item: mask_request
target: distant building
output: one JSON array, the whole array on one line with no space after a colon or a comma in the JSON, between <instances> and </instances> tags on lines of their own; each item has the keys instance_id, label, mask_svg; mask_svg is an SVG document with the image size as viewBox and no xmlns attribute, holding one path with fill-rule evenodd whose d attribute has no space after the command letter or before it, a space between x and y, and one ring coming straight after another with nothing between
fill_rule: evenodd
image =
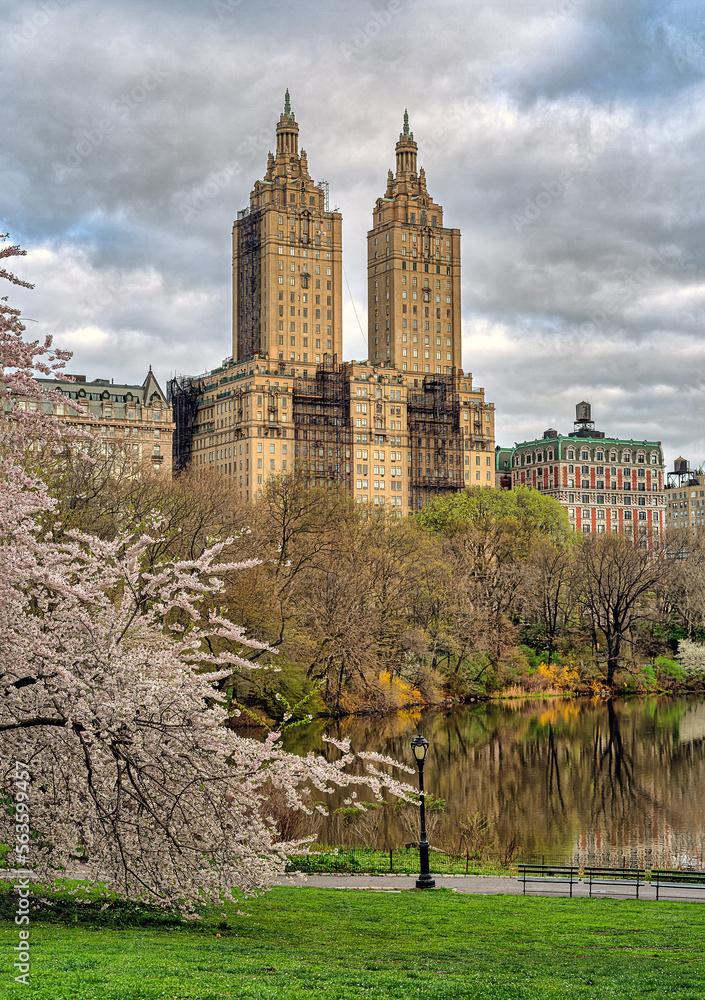
<instances>
[{"instance_id":1,"label":"distant building","mask_svg":"<svg viewBox=\"0 0 705 1000\"><path fill-rule=\"evenodd\" d=\"M122 471L130 475L139 475L145 466L171 477L172 465L172 437L174 430L171 409L150 368L148 375L142 385L115 384L107 379L95 379L89 382L84 375L73 376L73 382L51 379L36 379L43 388L60 392L66 397L79 403L88 412L79 415L70 405L20 401L18 405L23 408L41 408L69 424L86 429L93 435L99 454L106 456L114 455Z\"/></svg>"},{"instance_id":2,"label":"distant building","mask_svg":"<svg viewBox=\"0 0 705 1000\"><path fill-rule=\"evenodd\" d=\"M511 489L512 485L512 461L513 449L503 448L496 445L495 460L495 486L502 489Z\"/></svg>"},{"instance_id":3,"label":"distant building","mask_svg":"<svg viewBox=\"0 0 705 1000\"><path fill-rule=\"evenodd\" d=\"M675 460L673 471L668 473L665 490L666 516L666 526L670 528L684 528L694 532L696 528L705 527L705 477L702 468L690 469L686 459L680 457Z\"/></svg>"},{"instance_id":4,"label":"distant building","mask_svg":"<svg viewBox=\"0 0 705 1000\"><path fill-rule=\"evenodd\" d=\"M233 229L233 353L220 367L203 375L171 379L167 390L175 413L174 472L190 467L198 474L227 476L244 502L261 498L268 477L299 470L317 485L341 483L360 504L391 507L398 516L420 508L437 493L494 484L494 407L461 367L460 232L443 226L443 210L428 194L423 168L417 170L417 146L406 115L396 148L396 174L389 171L384 196L376 200L368 240L368 360L338 363L342 355L342 216L328 205L328 183L312 181L305 152L298 148L298 128L288 94L276 128L276 154L269 153L264 178L255 182L248 207L239 213Z\"/></svg>"},{"instance_id":5,"label":"distant building","mask_svg":"<svg viewBox=\"0 0 705 1000\"><path fill-rule=\"evenodd\" d=\"M664 531L665 524L664 464L661 443L608 438L593 425L590 403L582 402L576 406L576 419L573 432L565 436L550 427L540 439L515 444L513 449L497 449L495 458L496 474L505 478L510 477L510 489L525 484L555 498L566 510L573 529L584 534L614 532L632 534L636 537L655 537Z\"/></svg>"}]
</instances>

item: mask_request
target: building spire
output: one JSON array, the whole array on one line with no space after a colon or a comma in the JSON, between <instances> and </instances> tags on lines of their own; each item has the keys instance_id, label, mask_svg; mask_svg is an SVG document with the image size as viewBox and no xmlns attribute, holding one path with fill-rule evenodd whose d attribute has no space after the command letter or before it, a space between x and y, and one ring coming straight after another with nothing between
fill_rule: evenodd
<instances>
[{"instance_id":1,"label":"building spire","mask_svg":"<svg viewBox=\"0 0 705 1000\"><path fill-rule=\"evenodd\" d=\"M283 156L288 157L292 155L298 157L298 127L291 108L290 95L287 87L285 95L284 110L281 114L276 130L277 138L277 157Z\"/></svg>"},{"instance_id":2,"label":"building spire","mask_svg":"<svg viewBox=\"0 0 705 1000\"><path fill-rule=\"evenodd\" d=\"M417 145L414 140L413 132L409 129L409 120L408 111L406 108L404 114L403 131L399 134L399 139L396 145L397 177L399 179L403 175L415 177L417 170Z\"/></svg>"}]
</instances>

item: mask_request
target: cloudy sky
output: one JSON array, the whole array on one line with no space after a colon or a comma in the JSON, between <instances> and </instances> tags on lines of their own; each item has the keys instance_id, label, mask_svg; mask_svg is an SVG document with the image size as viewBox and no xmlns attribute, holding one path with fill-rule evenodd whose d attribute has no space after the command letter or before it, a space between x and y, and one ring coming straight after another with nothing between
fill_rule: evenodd
<instances>
[{"instance_id":1,"label":"cloudy sky","mask_svg":"<svg viewBox=\"0 0 705 1000\"><path fill-rule=\"evenodd\" d=\"M29 252L16 269L37 288L10 293L27 318L30 333L53 332L56 343L75 351L70 371L140 383L150 362L163 385L172 372L196 375L231 354L231 226L264 168L287 85L313 177L329 180L331 201L343 213L345 274L344 342L346 359L367 357L365 239L375 199L382 194L406 106L433 197L444 206L446 224L462 230L463 292L463 364L497 407L497 441L504 444L540 436L548 426L570 431L576 402L588 398L598 427L614 436L663 440L669 464L681 452L694 466L705 462L705 202L703 172L705 157L705 18L702 5L682 0L122 0L5 0L0 58L2 149L0 156L0 227Z\"/></svg>"}]
</instances>

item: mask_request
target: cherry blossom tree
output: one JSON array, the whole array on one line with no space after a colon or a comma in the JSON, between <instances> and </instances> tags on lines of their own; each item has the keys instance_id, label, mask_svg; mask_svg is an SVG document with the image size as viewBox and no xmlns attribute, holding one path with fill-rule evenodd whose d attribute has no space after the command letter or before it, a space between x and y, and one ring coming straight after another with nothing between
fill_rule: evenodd
<instances>
[{"instance_id":1,"label":"cherry blossom tree","mask_svg":"<svg viewBox=\"0 0 705 1000\"><path fill-rule=\"evenodd\" d=\"M22 460L29 438L59 438L61 431L49 415L18 409L18 399L46 399L34 374L57 376L69 355L46 342L26 342L19 314L3 298L0 309L0 386L3 421L0 455L0 785L0 842L11 847L10 863L48 884L84 859L91 878L126 897L195 912L196 905L266 888L281 871L297 843L280 841L264 805L273 788L290 808L308 810L311 790L324 795L337 788L348 788L347 804L355 804L361 785L380 801L385 790L406 798L413 790L391 775L395 762L371 752L352 754L346 741L328 740L339 752L333 761L310 753L305 758L282 751L278 732L261 741L234 733L222 691L232 670L255 669L245 651L266 649L220 612L221 573L246 572L257 560L236 561L232 539L215 539L197 559L154 562L149 556L159 538L160 520L156 513L139 536L123 533L107 541L79 531L63 531L55 521L54 504L39 476ZM22 254L17 247L4 247L1 258ZM0 270L8 281L25 284L8 271ZM26 818L30 836L17 836Z\"/></svg>"}]
</instances>

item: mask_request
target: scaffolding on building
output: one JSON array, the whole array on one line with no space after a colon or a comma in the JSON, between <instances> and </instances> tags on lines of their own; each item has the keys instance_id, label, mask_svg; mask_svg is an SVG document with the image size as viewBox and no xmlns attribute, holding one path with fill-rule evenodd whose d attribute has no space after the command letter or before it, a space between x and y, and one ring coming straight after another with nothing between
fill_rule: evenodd
<instances>
[{"instance_id":1,"label":"scaffolding on building","mask_svg":"<svg viewBox=\"0 0 705 1000\"><path fill-rule=\"evenodd\" d=\"M167 383L167 400L172 409L175 427L172 439L172 466L174 474L184 471L188 466L191 459L193 440L200 396L203 390L203 383L200 378L183 376L170 379Z\"/></svg>"},{"instance_id":2,"label":"scaffolding on building","mask_svg":"<svg viewBox=\"0 0 705 1000\"><path fill-rule=\"evenodd\" d=\"M324 211L326 214L330 212L329 203L329 182L324 179L318 182L317 186L324 191Z\"/></svg>"},{"instance_id":3,"label":"scaffolding on building","mask_svg":"<svg viewBox=\"0 0 705 1000\"><path fill-rule=\"evenodd\" d=\"M248 207L237 213L237 273L236 277L238 290L237 309L237 354L239 360L252 357L261 351L261 210Z\"/></svg>"},{"instance_id":4,"label":"scaffolding on building","mask_svg":"<svg viewBox=\"0 0 705 1000\"><path fill-rule=\"evenodd\" d=\"M437 374L425 376L421 390L409 389L407 397L407 419L412 463L409 483L410 497L413 508L420 508L435 494L442 492L457 492L464 489L463 457L464 453L460 417L459 375L455 367L450 375Z\"/></svg>"},{"instance_id":5,"label":"scaffolding on building","mask_svg":"<svg viewBox=\"0 0 705 1000\"><path fill-rule=\"evenodd\" d=\"M293 408L295 443L295 464L297 469L308 472L308 480L311 485L325 486L342 485L352 493L352 436L350 410L350 386L349 365L337 363L337 355L325 354L313 379L297 378L293 386Z\"/></svg>"}]
</instances>

